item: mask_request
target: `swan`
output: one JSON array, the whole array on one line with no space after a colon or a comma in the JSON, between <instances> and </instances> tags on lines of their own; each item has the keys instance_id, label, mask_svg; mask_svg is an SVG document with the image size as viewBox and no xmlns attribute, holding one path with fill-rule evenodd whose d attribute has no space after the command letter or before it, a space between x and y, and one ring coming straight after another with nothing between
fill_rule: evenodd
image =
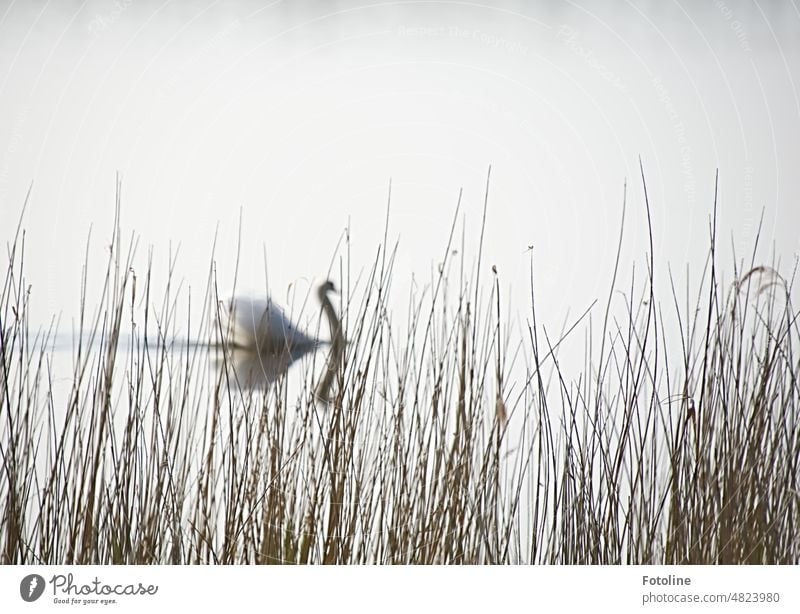
<instances>
[{"instance_id":1,"label":"swan","mask_svg":"<svg viewBox=\"0 0 800 614\"><path fill-rule=\"evenodd\" d=\"M336 369L334 355L341 355L343 337L339 320L328 294L337 292L334 283L328 280L318 286L317 295L330 325L332 338L331 342L310 336L299 328L271 298L234 297L229 301L220 315L223 334L226 338L236 372L242 385L251 388L268 388L282 375L287 372L292 364L304 356L328 344L332 346L332 360L328 361L327 371L319 385L332 379ZM330 380L322 391L326 393L330 385Z\"/></svg>"}]
</instances>

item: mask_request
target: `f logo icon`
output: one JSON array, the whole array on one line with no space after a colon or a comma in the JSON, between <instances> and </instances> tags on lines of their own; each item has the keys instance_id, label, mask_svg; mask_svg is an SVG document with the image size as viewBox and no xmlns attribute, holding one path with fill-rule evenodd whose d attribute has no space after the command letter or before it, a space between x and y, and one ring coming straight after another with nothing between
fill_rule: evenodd
<instances>
[{"instance_id":1,"label":"f logo icon","mask_svg":"<svg viewBox=\"0 0 800 614\"><path fill-rule=\"evenodd\" d=\"M32 602L40 598L44 591L45 586L45 582L43 577L37 574L30 574L23 578L20 584L20 594L23 600L27 602Z\"/></svg>"}]
</instances>

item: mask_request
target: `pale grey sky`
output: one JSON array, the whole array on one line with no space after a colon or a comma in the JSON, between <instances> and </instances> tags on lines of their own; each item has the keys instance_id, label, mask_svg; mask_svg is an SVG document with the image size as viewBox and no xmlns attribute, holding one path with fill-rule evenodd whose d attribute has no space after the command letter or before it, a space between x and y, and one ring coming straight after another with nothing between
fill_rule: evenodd
<instances>
[{"instance_id":1,"label":"pale grey sky","mask_svg":"<svg viewBox=\"0 0 800 614\"><path fill-rule=\"evenodd\" d=\"M101 264L113 216L115 172L123 176L123 226L140 237L138 268L143 271L152 245L157 283L166 273L169 250L181 245L175 275L200 294L205 283L216 226L221 284L231 284L239 215L243 214L241 288L263 289L265 252L273 295L284 298L288 284L322 279L345 228L349 226L353 272L367 268L382 238L387 184L394 181L389 238L400 238L395 290L402 306L413 274L422 284L442 256L459 189L463 186L468 261L475 259L487 166L492 165L492 186L487 220L484 275L493 263L513 295L512 311L526 313L528 297L528 245L534 245L541 316L554 325L570 310L575 315L607 291L614 260L624 179L629 179L629 202L623 272L647 250L638 159L643 159L651 200L658 267L703 266L715 170L719 166L721 259L729 263L731 243L741 256L748 252L763 208L762 253L767 260L773 249L788 267L800 252L800 13L794 3L729 1L697 2L322 2L299 5L283 2L194 3L135 0L101 0L83 3L0 3L0 240L8 241L30 181L35 185L24 223L28 233L26 270L34 291L33 316L42 324L59 311L68 321L76 314L85 238L92 227L91 265Z\"/></svg>"}]
</instances>

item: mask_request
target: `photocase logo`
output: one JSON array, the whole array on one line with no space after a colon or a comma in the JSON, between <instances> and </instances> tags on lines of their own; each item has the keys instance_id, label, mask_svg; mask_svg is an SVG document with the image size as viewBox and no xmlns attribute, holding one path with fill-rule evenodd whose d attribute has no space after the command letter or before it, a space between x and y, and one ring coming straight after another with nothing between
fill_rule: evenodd
<instances>
[{"instance_id":1,"label":"photocase logo","mask_svg":"<svg viewBox=\"0 0 800 614\"><path fill-rule=\"evenodd\" d=\"M77 581L72 573L66 574L56 574L46 581L41 575L31 574L24 577L20 583L20 597L27 602L33 602L39 599L43 594L47 583L51 585L53 597L53 603L58 604L79 605L89 605L93 604L106 605L118 603L121 598L144 596L152 596L158 594L159 585L150 584L146 585L141 582L124 584L108 584L96 576L91 581L84 583Z\"/></svg>"},{"instance_id":2,"label":"photocase logo","mask_svg":"<svg viewBox=\"0 0 800 614\"><path fill-rule=\"evenodd\" d=\"M45 582L43 577L37 574L30 574L23 578L20 584L20 594L23 600L27 602L33 602L40 598L44 591L45 586Z\"/></svg>"}]
</instances>

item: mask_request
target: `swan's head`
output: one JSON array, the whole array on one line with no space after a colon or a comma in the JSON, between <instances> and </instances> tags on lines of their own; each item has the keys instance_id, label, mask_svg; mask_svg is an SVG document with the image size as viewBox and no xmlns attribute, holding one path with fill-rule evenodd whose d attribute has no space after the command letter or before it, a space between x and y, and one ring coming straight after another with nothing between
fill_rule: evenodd
<instances>
[{"instance_id":1,"label":"swan's head","mask_svg":"<svg viewBox=\"0 0 800 614\"><path fill-rule=\"evenodd\" d=\"M320 301L330 293L338 293L335 285L331 280L327 280L321 284L318 289L318 294Z\"/></svg>"}]
</instances>

